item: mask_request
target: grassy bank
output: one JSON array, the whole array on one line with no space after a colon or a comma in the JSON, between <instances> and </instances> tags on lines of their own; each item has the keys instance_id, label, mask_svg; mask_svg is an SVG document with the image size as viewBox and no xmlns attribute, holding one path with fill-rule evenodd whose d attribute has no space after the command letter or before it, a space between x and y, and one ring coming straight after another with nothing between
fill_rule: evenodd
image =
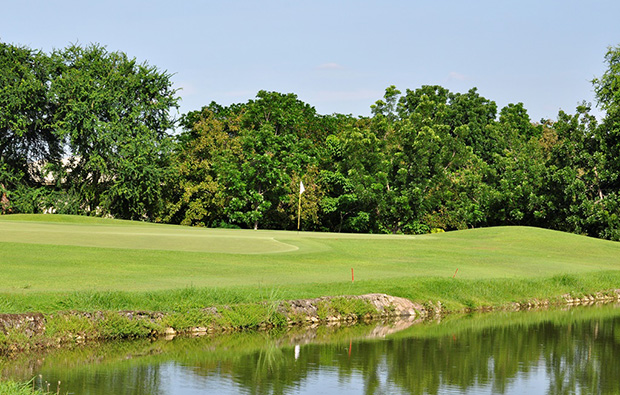
<instances>
[{"instance_id":1,"label":"grassy bank","mask_svg":"<svg viewBox=\"0 0 620 395\"><path fill-rule=\"evenodd\" d=\"M0 215L0 260L2 267L0 282L0 313L17 313L31 311L50 312L68 310L137 310L178 311L209 306L276 300L381 292L418 301L440 300L450 309L470 308L498 305L535 298L552 298L567 293L581 294L616 288L620 286L620 243L535 228L519 227L488 228L420 236L307 233L193 228L84 217L44 215ZM351 281L351 269L355 270L355 282Z\"/></svg>"},{"instance_id":2,"label":"grassy bank","mask_svg":"<svg viewBox=\"0 0 620 395\"><path fill-rule=\"evenodd\" d=\"M44 392L40 390L34 389L31 382L18 382L11 380L5 381L0 381L0 395L40 395L51 394L51 392Z\"/></svg>"}]
</instances>

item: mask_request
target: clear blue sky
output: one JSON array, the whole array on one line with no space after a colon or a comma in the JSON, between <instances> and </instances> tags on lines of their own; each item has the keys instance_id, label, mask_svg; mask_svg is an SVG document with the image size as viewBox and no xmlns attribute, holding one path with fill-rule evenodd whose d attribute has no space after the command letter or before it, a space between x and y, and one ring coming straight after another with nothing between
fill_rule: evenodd
<instances>
[{"instance_id":1,"label":"clear blue sky","mask_svg":"<svg viewBox=\"0 0 620 395\"><path fill-rule=\"evenodd\" d=\"M0 5L0 41L49 51L72 43L105 45L110 51L119 50L170 73L182 99L180 113L198 109L212 101L225 105L250 100L261 89L295 94L322 114L339 113L370 116L370 105L381 98L386 87L393 84L402 91L430 84L441 85L455 92L465 92L475 86L481 95L496 102L500 108L509 103L523 102L532 119L556 118L559 108L572 114L578 102L595 100L589 80L605 72L604 57L607 47L620 44L620 1L546 1L542 0L500 1L343 1L337 0L187 1L77 0L65 1L1 0Z\"/></svg>"}]
</instances>

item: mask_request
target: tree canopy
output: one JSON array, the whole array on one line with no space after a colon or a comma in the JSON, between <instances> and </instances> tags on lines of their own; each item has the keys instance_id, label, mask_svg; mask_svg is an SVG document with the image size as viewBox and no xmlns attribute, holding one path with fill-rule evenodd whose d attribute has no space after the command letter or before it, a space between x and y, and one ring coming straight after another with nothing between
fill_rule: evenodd
<instances>
[{"instance_id":1,"label":"tree canopy","mask_svg":"<svg viewBox=\"0 0 620 395\"><path fill-rule=\"evenodd\" d=\"M0 63L0 109L0 151L2 155L0 179L15 209L19 211L55 210L65 212L107 215L133 219L153 219L163 207L163 190L169 167L167 162L173 145L168 131L175 125L170 111L176 108L178 100L169 75L145 63L141 64L121 52L111 52L99 45L84 47L73 45L47 55L30 49L1 44ZM44 179L57 181L56 189L47 192L39 188ZM34 195L35 203L26 208L18 203L23 200L31 200Z\"/></svg>"},{"instance_id":2,"label":"tree canopy","mask_svg":"<svg viewBox=\"0 0 620 395\"><path fill-rule=\"evenodd\" d=\"M10 203L3 202L3 211L22 212L50 210L212 227L296 229L300 180L306 187L301 200L302 230L386 233L420 233L498 225L533 225L620 241L620 77L620 47L610 47L606 55L607 72L592 81L599 107L605 112L601 120L592 115L590 103L578 104L573 115L561 111L555 120L532 121L523 103L511 103L502 108L473 88L462 94L434 84L403 91L392 85L372 107L370 118L339 114L323 115L291 93L261 91L250 101L223 106L215 102L180 117L178 134L170 132L177 124L171 113L179 103L168 73L102 46L70 46L50 54L2 43L0 55L0 187ZM45 171L53 171L55 184L43 183Z\"/></svg>"}]
</instances>

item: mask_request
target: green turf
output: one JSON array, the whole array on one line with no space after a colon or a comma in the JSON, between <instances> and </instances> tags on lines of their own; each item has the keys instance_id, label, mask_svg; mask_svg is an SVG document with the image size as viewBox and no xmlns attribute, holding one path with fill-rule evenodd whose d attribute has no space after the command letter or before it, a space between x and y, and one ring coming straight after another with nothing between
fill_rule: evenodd
<instances>
[{"instance_id":1,"label":"green turf","mask_svg":"<svg viewBox=\"0 0 620 395\"><path fill-rule=\"evenodd\" d=\"M0 215L0 313L3 298L33 299L39 295L56 293L125 291L141 293L183 289L208 289L242 295L246 293L253 296L277 292L286 297L317 296L334 293L390 290L423 298L422 291L430 294L463 293L462 299L477 286L482 287L467 303L494 301L498 296L482 297L490 281L508 288L514 285L516 294L526 296L544 284L538 282L549 278L562 285L562 275L570 275L570 281L583 277L607 287L620 275L620 243L536 228L518 227L487 228L418 236L344 234L194 228L96 218L49 215ZM355 274L355 284L351 284L351 267ZM457 269L455 281L450 282Z\"/></svg>"}]
</instances>

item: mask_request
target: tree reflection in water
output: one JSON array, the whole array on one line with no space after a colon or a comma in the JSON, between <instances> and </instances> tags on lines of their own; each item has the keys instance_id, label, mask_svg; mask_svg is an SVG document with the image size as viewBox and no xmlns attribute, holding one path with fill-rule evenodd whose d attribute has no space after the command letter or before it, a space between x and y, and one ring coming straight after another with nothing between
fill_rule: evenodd
<instances>
[{"instance_id":1,"label":"tree reflection in water","mask_svg":"<svg viewBox=\"0 0 620 395\"><path fill-rule=\"evenodd\" d=\"M466 317L448 317L442 322L421 323L381 339L367 339L374 327L360 326L340 329L320 328L317 332L267 333L240 333L220 337L151 342L115 343L52 353L43 358L39 356L24 356L16 361L0 361L1 376L27 380L40 374L48 382L63 381L64 391L82 394L157 394L176 393L179 387L194 388L196 394L214 383L230 393L275 394L314 392L322 377L336 380L332 385L366 394L385 393L437 394L442 393L475 393L481 391L497 394L519 393L527 386L537 385L536 392L555 394L620 393L620 309L610 306L567 310L473 315ZM161 373L172 364L176 367L174 375Z\"/></svg>"}]
</instances>

